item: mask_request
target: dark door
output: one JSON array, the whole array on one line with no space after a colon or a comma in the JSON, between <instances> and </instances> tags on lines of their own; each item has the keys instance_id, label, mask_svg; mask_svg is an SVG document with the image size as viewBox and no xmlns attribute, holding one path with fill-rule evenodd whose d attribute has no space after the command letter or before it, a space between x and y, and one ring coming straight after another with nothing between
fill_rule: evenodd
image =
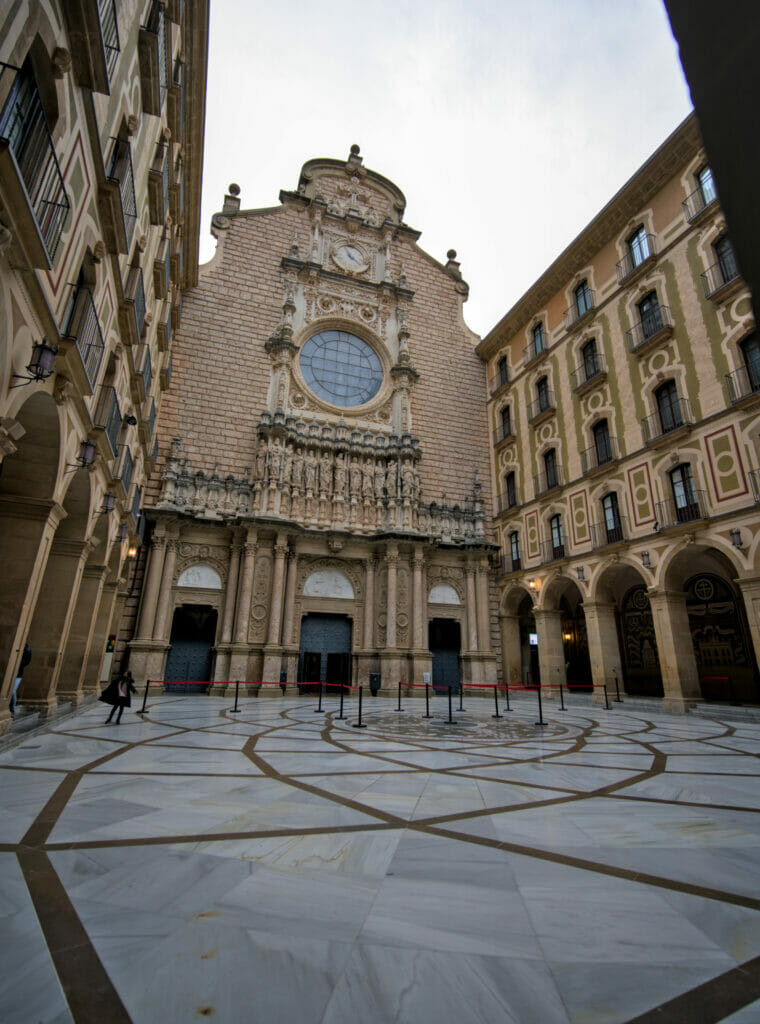
<instances>
[{"instance_id":1,"label":"dark door","mask_svg":"<svg viewBox=\"0 0 760 1024\"><path fill-rule=\"evenodd\" d=\"M460 661L461 635L459 622L448 619L432 619L429 625L429 648L432 654L432 683L436 692L445 693L451 687L452 693L458 693L460 688Z\"/></svg>"},{"instance_id":2,"label":"dark door","mask_svg":"<svg viewBox=\"0 0 760 1024\"><path fill-rule=\"evenodd\" d=\"M351 680L351 662L352 622L347 616L330 614L309 614L301 621L299 669L299 680L302 684L333 683L349 685ZM306 692L316 689L315 685L301 685L301 692ZM337 693L337 689L330 688L330 692Z\"/></svg>"},{"instance_id":3,"label":"dark door","mask_svg":"<svg viewBox=\"0 0 760 1024\"><path fill-rule=\"evenodd\" d=\"M191 681L210 681L213 646L215 639L217 620L217 611L209 606L201 605L184 605L175 610L170 638L171 645L164 674L166 680ZM205 686L177 684L165 687L168 692L204 693L208 690Z\"/></svg>"}]
</instances>

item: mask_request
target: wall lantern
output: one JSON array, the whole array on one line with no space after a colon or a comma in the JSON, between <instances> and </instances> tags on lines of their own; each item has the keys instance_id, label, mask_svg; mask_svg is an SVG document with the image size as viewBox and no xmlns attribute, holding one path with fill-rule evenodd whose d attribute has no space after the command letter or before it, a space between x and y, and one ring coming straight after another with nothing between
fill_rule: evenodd
<instances>
[{"instance_id":1,"label":"wall lantern","mask_svg":"<svg viewBox=\"0 0 760 1024\"><path fill-rule=\"evenodd\" d=\"M571 641L573 637L572 633L568 632L564 632L563 635L563 641L567 643Z\"/></svg>"},{"instance_id":2,"label":"wall lantern","mask_svg":"<svg viewBox=\"0 0 760 1024\"><path fill-rule=\"evenodd\" d=\"M88 439L81 442L79 452L75 459L75 463L71 464L66 463L70 470L76 470L80 468L85 468L93 464L96 452L96 444L92 441Z\"/></svg>"},{"instance_id":3,"label":"wall lantern","mask_svg":"<svg viewBox=\"0 0 760 1024\"><path fill-rule=\"evenodd\" d=\"M732 545L737 548L741 549L743 547L742 540L741 531L738 527L730 530L730 537Z\"/></svg>"},{"instance_id":4,"label":"wall lantern","mask_svg":"<svg viewBox=\"0 0 760 1024\"><path fill-rule=\"evenodd\" d=\"M30 376L26 377L14 373L13 378L18 378L23 383L11 385L11 387L19 387L29 383L46 380L52 374L58 349L57 345L50 345L45 336L41 341L34 341L31 358L26 368Z\"/></svg>"},{"instance_id":5,"label":"wall lantern","mask_svg":"<svg viewBox=\"0 0 760 1024\"><path fill-rule=\"evenodd\" d=\"M641 551L641 559L643 567L650 568L651 566L650 556L648 551Z\"/></svg>"},{"instance_id":6,"label":"wall lantern","mask_svg":"<svg viewBox=\"0 0 760 1024\"><path fill-rule=\"evenodd\" d=\"M127 554L128 559L135 559L137 556L138 549L136 545L132 544L128 549Z\"/></svg>"},{"instance_id":7,"label":"wall lantern","mask_svg":"<svg viewBox=\"0 0 760 1024\"><path fill-rule=\"evenodd\" d=\"M118 534L118 539L123 542L127 539L128 535L128 527L126 523L122 523L119 527Z\"/></svg>"},{"instance_id":8,"label":"wall lantern","mask_svg":"<svg viewBox=\"0 0 760 1024\"><path fill-rule=\"evenodd\" d=\"M536 581L533 579L529 579L528 582L528 586L531 590L535 591L536 587Z\"/></svg>"},{"instance_id":9,"label":"wall lantern","mask_svg":"<svg viewBox=\"0 0 760 1024\"><path fill-rule=\"evenodd\" d=\"M578 566L576 570L578 580L582 582L585 581L585 572L583 566Z\"/></svg>"},{"instance_id":10,"label":"wall lantern","mask_svg":"<svg viewBox=\"0 0 760 1024\"><path fill-rule=\"evenodd\" d=\"M107 492L103 497L103 503L97 514L109 514L115 507L116 496L111 492Z\"/></svg>"}]
</instances>

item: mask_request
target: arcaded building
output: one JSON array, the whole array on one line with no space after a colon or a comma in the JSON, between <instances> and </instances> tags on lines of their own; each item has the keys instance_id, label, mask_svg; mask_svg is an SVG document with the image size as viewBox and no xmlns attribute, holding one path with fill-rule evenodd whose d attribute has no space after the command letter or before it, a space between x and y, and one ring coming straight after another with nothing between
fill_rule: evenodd
<instances>
[{"instance_id":1,"label":"arcaded building","mask_svg":"<svg viewBox=\"0 0 760 1024\"><path fill-rule=\"evenodd\" d=\"M760 349L749 293L728 234L694 114L676 130L481 342L477 351L489 365L488 412L496 502L496 536L500 545L499 616L505 676L511 682L619 684L628 694L663 698L664 707L683 711L700 699L757 700L760 629Z\"/></svg>"},{"instance_id":2,"label":"arcaded building","mask_svg":"<svg viewBox=\"0 0 760 1024\"><path fill-rule=\"evenodd\" d=\"M485 388L487 372L462 312L468 289L452 250L442 264L418 247L419 234L404 222L406 200L397 186L365 166L356 145L346 159L313 159L304 164L294 189L281 191L279 206L242 210L237 186L232 186L212 224L218 251L184 299L182 324L174 344L172 378L158 419L159 459L145 508L150 531L142 594L129 645L129 663L136 677L255 682L350 682L393 689L400 683L496 682L498 666L496 595L489 561L494 547Z\"/></svg>"}]
</instances>

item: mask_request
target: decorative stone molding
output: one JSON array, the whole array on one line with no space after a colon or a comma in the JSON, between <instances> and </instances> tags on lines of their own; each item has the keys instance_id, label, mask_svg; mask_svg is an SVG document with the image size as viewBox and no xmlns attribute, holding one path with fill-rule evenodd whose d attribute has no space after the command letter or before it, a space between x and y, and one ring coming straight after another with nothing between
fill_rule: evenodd
<instances>
[{"instance_id":1,"label":"decorative stone molding","mask_svg":"<svg viewBox=\"0 0 760 1024\"><path fill-rule=\"evenodd\" d=\"M71 53L66 49L62 47L56 47L52 53L51 62L51 69L54 78L61 79L69 72L72 62Z\"/></svg>"}]
</instances>

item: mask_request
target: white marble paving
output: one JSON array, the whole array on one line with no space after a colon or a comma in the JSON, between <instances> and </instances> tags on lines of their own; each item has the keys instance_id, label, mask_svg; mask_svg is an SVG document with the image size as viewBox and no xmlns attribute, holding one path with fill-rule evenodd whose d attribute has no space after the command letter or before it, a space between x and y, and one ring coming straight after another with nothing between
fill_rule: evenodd
<instances>
[{"instance_id":1,"label":"white marble paving","mask_svg":"<svg viewBox=\"0 0 760 1024\"><path fill-rule=\"evenodd\" d=\"M66 776L62 773L47 771L38 771L15 769L2 769L0 773L0 843L16 843L20 841L35 819L40 809L52 795Z\"/></svg>"}]
</instances>

